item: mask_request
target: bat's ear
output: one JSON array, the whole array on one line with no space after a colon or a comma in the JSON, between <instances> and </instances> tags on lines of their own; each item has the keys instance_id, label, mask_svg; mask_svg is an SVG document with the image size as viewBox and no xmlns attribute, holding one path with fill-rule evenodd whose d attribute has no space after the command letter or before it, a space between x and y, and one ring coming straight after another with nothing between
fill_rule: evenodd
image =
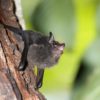
<instances>
[{"instance_id":1,"label":"bat's ear","mask_svg":"<svg viewBox=\"0 0 100 100\"><path fill-rule=\"evenodd\" d=\"M54 41L54 37L51 31L49 34L49 43L52 43Z\"/></svg>"}]
</instances>

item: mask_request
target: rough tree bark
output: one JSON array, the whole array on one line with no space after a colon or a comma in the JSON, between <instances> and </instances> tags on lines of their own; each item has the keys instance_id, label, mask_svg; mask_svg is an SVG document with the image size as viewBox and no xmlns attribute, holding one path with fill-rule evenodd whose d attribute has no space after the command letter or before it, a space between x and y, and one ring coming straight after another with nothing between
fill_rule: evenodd
<instances>
[{"instance_id":1,"label":"rough tree bark","mask_svg":"<svg viewBox=\"0 0 100 100\"><path fill-rule=\"evenodd\" d=\"M44 96L37 90L35 90L36 77L34 73L34 69L33 71L28 71L28 70L21 72L17 70L20 60L21 56L21 52L20 49L23 43L22 39L18 40L14 34L10 30L6 29L0 24L0 100L45 100ZM20 26L18 19L15 14L16 9L16 5L15 5L13 0L0 0L0 22L4 23L5 24L20 28L21 28L21 24ZM26 84L26 81L29 81L29 84Z\"/></svg>"}]
</instances>

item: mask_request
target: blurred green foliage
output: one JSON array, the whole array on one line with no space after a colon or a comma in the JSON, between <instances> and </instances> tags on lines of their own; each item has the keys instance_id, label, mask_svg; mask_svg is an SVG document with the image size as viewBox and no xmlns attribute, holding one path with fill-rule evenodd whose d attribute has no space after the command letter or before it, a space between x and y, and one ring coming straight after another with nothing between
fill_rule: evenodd
<instances>
[{"instance_id":1,"label":"blurred green foliage","mask_svg":"<svg viewBox=\"0 0 100 100\"><path fill-rule=\"evenodd\" d=\"M87 61L91 58L92 52L89 56L89 53L94 47L90 49L90 45L96 40L100 31L99 25L100 27L100 19L99 21L100 15L100 1L98 0L32 0L28 1L22 0L22 3L25 21L26 21L26 25L28 29L31 29L45 33L45 34L51 31L53 32L56 39L56 40L67 43L66 44L66 46L65 51L61 58L59 62L54 68L48 69L47 69L45 73L44 84L42 90L46 91L55 90L64 90L62 89L71 90L73 87L74 81L76 77L79 67L79 63L81 59L88 59ZM78 100L100 100L98 99L93 99L92 94L97 97L95 93L97 93L95 89L97 84L99 87L100 79L96 82L95 78L98 78L99 74L96 73L97 74L89 75L90 79L87 83L87 84L81 86L76 90L75 88L75 98L73 98L73 100L76 98L80 97L80 99ZM93 87L89 85L93 82L95 82L94 83ZM100 88L97 88L97 91L100 92ZM93 58L89 64L94 61ZM85 95L88 95L86 99ZM100 66L98 67L100 71ZM99 58L97 56L97 58L95 60ZM100 60L96 63L100 62ZM95 73L96 70L93 72Z\"/></svg>"}]
</instances>

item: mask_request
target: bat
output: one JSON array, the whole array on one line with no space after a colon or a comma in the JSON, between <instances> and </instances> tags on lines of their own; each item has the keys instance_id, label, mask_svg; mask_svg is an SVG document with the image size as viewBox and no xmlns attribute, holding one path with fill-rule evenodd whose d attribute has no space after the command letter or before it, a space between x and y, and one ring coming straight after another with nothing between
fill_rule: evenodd
<instances>
[{"instance_id":1,"label":"bat","mask_svg":"<svg viewBox=\"0 0 100 100\"><path fill-rule=\"evenodd\" d=\"M27 63L31 62L31 69L35 64L37 67L37 72L36 87L37 89L41 87L42 86L44 71L45 68L50 67L51 67L57 63L59 59L63 52L65 45L64 43L60 43L57 41L55 41L54 37L51 31L49 34L49 36L46 36L38 32L34 32L30 30L24 30L11 26L3 24L5 28L9 29L11 31L15 33L13 34L17 34L21 36L24 42L24 48L22 54L21 60L18 68L19 71L24 70L26 69Z\"/></svg>"}]
</instances>

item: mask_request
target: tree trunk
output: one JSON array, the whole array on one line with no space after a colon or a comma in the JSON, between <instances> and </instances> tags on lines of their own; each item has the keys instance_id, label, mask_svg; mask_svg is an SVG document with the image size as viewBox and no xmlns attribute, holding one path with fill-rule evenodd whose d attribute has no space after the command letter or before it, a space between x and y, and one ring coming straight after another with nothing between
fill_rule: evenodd
<instances>
[{"instance_id":1,"label":"tree trunk","mask_svg":"<svg viewBox=\"0 0 100 100\"><path fill-rule=\"evenodd\" d=\"M0 24L0 100L45 100L44 96L37 90L35 90L36 77L34 73L34 69L33 71L25 70L27 71L18 71L17 69L21 59L21 54L20 47L21 49L23 42L21 38L19 41L17 40L13 32L7 29L6 29ZM19 22L20 19L15 15L16 11L16 5L13 0L0 0L0 23L2 23L12 26L20 28L23 27L19 24L20 20ZM28 79L32 82L27 83Z\"/></svg>"}]
</instances>

